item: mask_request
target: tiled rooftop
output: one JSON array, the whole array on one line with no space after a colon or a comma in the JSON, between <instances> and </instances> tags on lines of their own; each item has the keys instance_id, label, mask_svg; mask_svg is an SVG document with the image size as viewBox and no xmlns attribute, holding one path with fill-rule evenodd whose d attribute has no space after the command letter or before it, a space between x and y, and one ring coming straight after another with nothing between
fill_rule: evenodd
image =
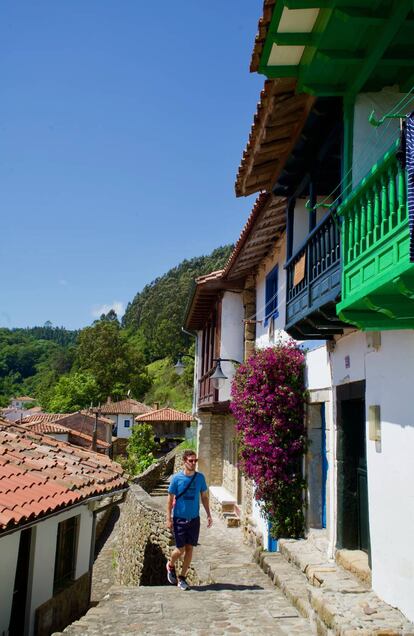
<instances>
[{"instance_id":1,"label":"tiled rooftop","mask_svg":"<svg viewBox=\"0 0 414 636\"><path fill-rule=\"evenodd\" d=\"M125 399L120 401L106 403L102 405L100 409L102 414L133 414L140 415L148 412L152 410L151 408L144 404L136 400L132 399Z\"/></svg>"},{"instance_id":2,"label":"tiled rooftop","mask_svg":"<svg viewBox=\"0 0 414 636\"><path fill-rule=\"evenodd\" d=\"M24 423L23 426L34 432L42 434L54 434L52 433L61 434L68 434L68 442L85 447L87 446L91 447L92 443L92 436L83 432L72 429L55 422L40 422L38 423ZM97 447L104 450L109 449L111 445L98 437L97 440Z\"/></svg>"},{"instance_id":3,"label":"tiled rooftop","mask_svg":"<svg viewBox=\"0 0 414 636\"><path fill-rule=\"evenodd\" d=\"M103 494L126 487L127 483L121 467L106 456L55 439L46 435L37 433L23 426L0 420L0 531L12 528L82 501L96 495Z\"/></svg>"},{"instance_id":4,"label":"tiled rooftop","mask_svg":"<svg viewBox=\"0 0 414 636\"><path fill-rule=\"evenodd\" d=\"M36 413L23 418L22 421L23 424L30 424L47 423L55 422L53 423L62 422L64 419L69 418L77 413L80 413L86 417L90 418L95 419L95 415L93 413L86 411L80 411L73 413ZM98 421L111 426L113 425L113 421L106 417L100 416L98 419Z\"/></svg>"},{"instance_id":5,"label":"tiled rooftop","mask_svg":"<svg viewBox=\"0 0 414 636\"><path fill-rule=\"evenodd\" d=\"M135 421L140 422L190 422L194 420L193 416L189 414L168 407L156 410L155 410L147 414L144 414L135 418Z\"/></svg>"}]
</instances>

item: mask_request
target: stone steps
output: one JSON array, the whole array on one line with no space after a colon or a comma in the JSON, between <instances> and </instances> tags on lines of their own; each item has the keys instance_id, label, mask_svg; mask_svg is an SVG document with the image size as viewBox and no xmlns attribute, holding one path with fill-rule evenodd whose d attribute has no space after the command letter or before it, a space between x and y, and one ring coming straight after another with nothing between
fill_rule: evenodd
<instances>
[{"instance_id":1,"label":"stone steps","mask_svg":"<svg viewBox=\"0 0 414 636\"><path fill-rule=\"evenodd\" d=\"M168 493L169 484L170 482L168 478L159 481L155 487L151 490L151 496L155 497L166 496Z\"/></svg>"},{"instance_id":2,"label":"stone steps","mask_svg":"<svg viewBox=\"0 0 414 636\"><path fill-rule=\"evenodd\" d=\"M262 552L259 556L259 562L262 568L303 616L309 619L318 636L407 636L414 636L414 625L407 620L400 611L390 606L383 601L370 589L369 585L336 563L328 561L312 541L300 540L279 540L280 553L272 553Z\"/></svg>"}]
</instances>

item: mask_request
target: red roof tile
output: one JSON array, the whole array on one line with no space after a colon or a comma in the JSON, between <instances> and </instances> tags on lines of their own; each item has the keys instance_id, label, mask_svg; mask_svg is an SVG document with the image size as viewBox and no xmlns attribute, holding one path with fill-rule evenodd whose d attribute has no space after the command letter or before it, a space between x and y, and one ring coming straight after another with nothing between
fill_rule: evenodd
<instances>
[{"instance_id":1,"label":"red roof tile","mask_svg":"<svg viewBox=\"0 0 414 636\"><path fill-rule=\"evenodd\" d=\"M91 496L125 487L127 483L121 467L106 456L52 438L23 426L0 419L0 532L62 508L68 505L82 501Z\"/></svg>"},{"instance_id":2,"label":"red roof tile","mask_svg":"<svg viewBox=\"0 0 414 636\"><path fill-rule=\"evenodd\" d=\"M133 399L126 399L116 402L111 402L103 404L100 409L102 414L133 414L140 415L148 412L152 410L151 408L144 404Z\"/></svg>"},{"instance_id":3,"label":"red roof tile","mask_svg":"<svg viewBox=\"0 0 414 636\"><path fill-rule=\"evenodd\" d=\"M147 414L144 414L135 418L135 421L140 422L190 422L194 420L193 416L183 412L168 407L156 410L155 410Z\"/></svg>"}]
</instances>

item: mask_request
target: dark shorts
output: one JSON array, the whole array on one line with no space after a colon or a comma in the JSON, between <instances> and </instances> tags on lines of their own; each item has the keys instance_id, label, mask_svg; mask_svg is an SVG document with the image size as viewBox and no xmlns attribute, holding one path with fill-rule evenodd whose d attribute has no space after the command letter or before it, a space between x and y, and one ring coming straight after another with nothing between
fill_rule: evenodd
<instances>
[{"instance_id":1,"label":"dark shorts","mask_svg":"<svg viewBox=\"0 0 414 636\"><path fill-rule=\"evenodd\" d=\"M180 548L189 545L196 546L198 542L200 527L200 516L190 520L173 517L173 527L176 547Z\"/></svg>"}]
</instances>

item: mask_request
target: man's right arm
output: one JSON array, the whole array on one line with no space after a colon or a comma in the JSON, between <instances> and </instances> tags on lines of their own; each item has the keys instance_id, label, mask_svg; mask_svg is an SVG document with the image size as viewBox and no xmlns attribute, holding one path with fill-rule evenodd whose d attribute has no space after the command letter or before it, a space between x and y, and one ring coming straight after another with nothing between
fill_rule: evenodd
<instances>
[{"instance_id":1,"label":"man's right arm","mask_svg":"<svg viewBox=\"0 0 414 636\"><path fill-rule=\"evenodd\" d=\"M166 521L167 528L171 529L172 527L172 511L174 499L174 495L170 493L169 492L167 500Z\"/></svg>"}]
</instances>

